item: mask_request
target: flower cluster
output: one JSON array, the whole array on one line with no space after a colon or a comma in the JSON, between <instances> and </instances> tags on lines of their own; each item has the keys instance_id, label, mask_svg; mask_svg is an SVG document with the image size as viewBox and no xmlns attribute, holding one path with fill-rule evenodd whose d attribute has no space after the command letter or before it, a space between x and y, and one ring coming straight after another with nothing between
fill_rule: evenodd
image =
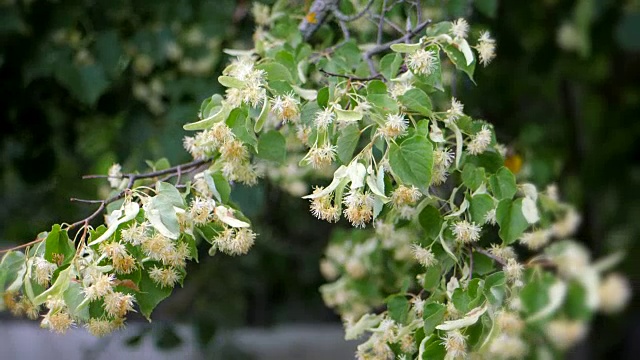
<instances>
[{"instance_id":1,"label":"flower cluster","mask_svg":"<svg viewBox=\"0 0 640 360\"><path fill-rule=\"evenodd\" d=\"M272 21L293 21L265 5L255 4L252 11L257 21L254 50L229 52L239 55L218 78L227 91L203 101L199 120L184 127L199 132L184 139L184 146L195 160L183 174L181 167L160 170L147 177L123 173L119 164L110 169L107 179L122 203L105 217L105 226L82 229L77 244L67 238L70 228L55 227L25 253L11 252L2 259L0 279L13 279L3 290L2 304L16 314L36 318L42 314L42 326L60 333L80 323L98 337L124 326L129 311L139 311L148 318L155 305L185 279L187 262L197 257L197 243L210 243L209 254L247 255L258 237L241 211L230 204L230 191L236 182L252 185L257 182L259 169L290 192L309 200L311 215L334 224L344 218L354 230L336 232L319 266L329 283L320 288L325 303L337 311L344 322L347 340L370 334L357 348L358 359L471 358L521 358L531 354L531 338L543 354L568 349L587 334L587 320L595 312L613 313L622 310L631 296L627 279L609 269L619 260L616 256L593 262L587 249L570 239L580 225L580 214L560 200L555 187L539 192L533 184L523 183L506 165L505 147L496 142L494 130L490 123L467 116L464 104L446 91L457 68L471 76L476 63L489 64L495 56L496 44L487 31L481 34L476 46L469 46L470 26L464 18L433 25L415 44L394 42L389 48L395 52L377 60L368 53L362 56L347 44L321 50L302 44L299 34L268 33ZM309 195L305 177L310 173L331 178L325 186L317 186ZM163 175L176 179L175 183L149 181ZM144 73L150 65L140 59L135 68ZM371 77L350 74L371 70ZM192 41L202 41L196 32Z\"/></svg>"}]
</instances>

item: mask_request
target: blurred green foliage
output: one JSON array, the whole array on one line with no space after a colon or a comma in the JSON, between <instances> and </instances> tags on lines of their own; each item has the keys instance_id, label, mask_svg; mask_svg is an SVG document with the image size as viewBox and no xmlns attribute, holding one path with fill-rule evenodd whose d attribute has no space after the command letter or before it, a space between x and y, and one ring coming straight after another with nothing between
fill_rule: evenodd
<instances>
[{"instance_id":1,"label":"blurred green foliage","mask_svg":"<svg viewBox=\"0 0 640 360\"><path fill-rule=\"evenodd\" d=\"M235 38L250 38L251 27L244 26L246 16L233 17L237 1L112 1L101 3L79 0L73 1L6 1L1 6L0 34L1 112L5 130L2 134L2 207L0 219L4 239L18 241L29 238L52 222L71 221L87 209L69 205L68 196L95 198L96 182L78 181L84 173L104 173L113 162L120 162L128 171L140 168L144 160L166 157L173 163L188 159L181 145L182 124L195 118L200 100L219 89L214 76L221 63L221 46L230 46Z\"/></svg>"},{"instance_id":2,"label":"blurred green foliage","mask_svg":"<svg viewBox=\"0 0 640 360\"><path fill-rule=\"evenodd\" d=\"M248 15L252 2L239 0L88 1L2 0L0 4L0 112L4 131L0 132L0 204L0 244L26 242L52 223L77 220L90 211L88 207L69 203L68 197L101 198L108 189L100 182L79 179L85 173L104 173L113 162L120 162L127 171L144 168L144 160L166 157L172 164L188 160L181 143L183 123L194 120L202 99L222 90L215 80L226 60L221 50L228 47L248 48L254 26ZM585 218L580 237L599 255L620 249L629 249L623 269L631 276L637 294L640 274L632 260L640 256L640 192L640 167L636 161L639 155L640 63L640 4L633 1L586 0L518 2L489 0L463 1L424 1L435 17L454 18L472 13L473 22L491 30L498 42L498 57L488 68L476 73L479 88L459 77L458 91L468 113L494 123L499 135L525 163L520 174L542 187L556 180L564 196L579 206ZM211 339L217 328L245 324L268 324L280 321L314 321L331 318L316 289L322 282L316 265L330 232L328 226L309 217L305 201L293 198L267 183L253 188L235 188L232 195L252 219L260 236L255 250L243 259L201 256L201 264L192 264L185 288L159 308L159 319L192 318L203 344ZM594 342L600 356L615 347L627 325L616 319L600 324L614 329Z\"/></svg>"},{"instance_id":3,"label":"blurred green foliage","mask_svg":"<svg viewBox=\"0 0 640 360\"><path fill-rule=\"evenodd\" d=\"M595 257L618 251L627 252L620 270L629 274L636 294L640 291L640 272L635 262L640 254L640 225L636 220L640 215L640 165L637 160L640 156L640 123L637 111L640 107L640 3L631 1L625 2L587 0L572 1L511 2L502 1L495 19L479 16L498 38L498 55L494 64L478 74L477 81L481 89L467 84L462 85L464 103L493 124L504 141L511 144L513 152L523 157L524 165L520 175L531 180L539 187L556 181L564 198L577 205L583 216L583 223L578 238L592 248ZM630 340L631 325L624 321L624 315L614 319L597 319L594 329L608 329L605 333L595 330L588 346L596 358L613 355L622 357L620 344ZM639 308L637 295L628 308L627 316Z\"/></svg>"}]
</instances>

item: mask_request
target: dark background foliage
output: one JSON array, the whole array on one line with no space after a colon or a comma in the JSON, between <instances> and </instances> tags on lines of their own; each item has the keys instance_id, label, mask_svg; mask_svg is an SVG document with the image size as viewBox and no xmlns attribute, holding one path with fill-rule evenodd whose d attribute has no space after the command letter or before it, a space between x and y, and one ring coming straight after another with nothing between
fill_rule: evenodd
<instances>
[{"instance_id":1,"label":"dark background foliage","mask_svg":"<svg viewBox=\"0 0 640 360\"><path fill-rule=\"evenodd\" d=\"M121 162L126 172L146 167L145 161L166 157L172 165L189 159L181 144L183 123L194 120L201 100L221 90L215 79L228 60L221 50L228 47L247 48L254 26L249 15L251 1L236 0L92 1L84 0L42 1L0 1L0 134L0 243L3 247L28 241L54 223L71 222L86 215L91 209L67 199L104 197L109 188L101 181L80 179L83 174L104 173L113 162ZM476 71L477 86L459 79L458 91L468 113L494 123L501 141L525 162L520 174L541 187L557 181L563 196L578 206L584 219L578 238L600 256L620 249L628 254L620 269L631 277L636 294L640 292L640 268L633 263L640 254L640 165L635 159L640 157L640 120L640 4L632 1L579 0L571 1L423 1L446 19L471 14L472 25L490 29L498 41L498 57L489 67ZM190 265L186 285L158 308L156 318L167 320L191 319L203 344L213 337L217 329L243 325L267 325L284 322L336 321L330 310L325 308L316 288L323 283L317 265L331 228L309 217L305 201L288 196L272 184L264 183L252 188L235 188L232 195L254 222L260 237L255 249L244 258L208 257L203 249L200 263ZM599 358L607 356L620 357L631 350L633 336L640 332L637 296L625 314L614 318L596 318L591 342L577 350Z\"/></svg>"}]
</instances>

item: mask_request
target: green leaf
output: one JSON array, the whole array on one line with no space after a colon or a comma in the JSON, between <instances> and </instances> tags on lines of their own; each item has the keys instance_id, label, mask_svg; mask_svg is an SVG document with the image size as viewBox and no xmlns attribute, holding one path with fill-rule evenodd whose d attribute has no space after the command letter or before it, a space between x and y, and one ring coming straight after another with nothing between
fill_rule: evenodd
<instances>
[{"instance_id":1,"label":"green leaf","mask_svg":"<svg viewBox=\"0 0 640 360\"><path fill-rule=\"evenodd\" d=\"M271 104L269 99L265 99L263 103L263 106L260 113L256 119L255 125L254 126L254 130L256 133L261 131L263 126L267 119L271 108Z\"/></svg>"},{"instance_id":2,"label":"green leaf","mask_svg":"<svg viewBox=\"0 0 640 360\"><path fill-rule=\"evenodd\" d=\"M152 312L159 303L170 295L173 289L172 287L166 287L162 288L157 285L149 278L148 271L142 271L142 277L139 286L140 291L136 293L136 300L140 308L142 315L149 321L151 321L150 317ZM150 268L151 264L145 264L146 268Z\"/></svg>"},{"instance_id":3,"label":"green leaf","mask_svg":"<svg viewBox=\"0 0 640 360\"><path fill-rule=\"evenodd\" d=\"M443 218L439 210L431 205L427 205L420 213L418 219L420 224L425 231L425 233L429 238L434 239L439 235L443 222Z\"/></svg>"},{"instance_id":4,"label":"green leaf","mask_svg":"<svg viewBox=\"0 0 640 360\"><path fill-rule=\"evenodd\" d=\"M431 291L440 284L441 276L441 267L437 265L428 268L424 275L423 284L423 288L428 291Z\"/></svg>"},{"instance_id":5,"label":"green leaf","mask_svg":"<svg viewBox=\"0 0 640 360\"><path fill-rule=\"evenodd\" d=\"M189 249L189 254L193 260L197 263L199 262L198 255L198 251L196 242L194 236L184 233L182 235L182 241L187 244L187 245Z\"/></svg>"},{"instance_id":6,"label":"green leaf","mask_svg":"<svg viewBox=\"0 0 640 360\"><path fill-rule=\"evenodd\" d=\"M180 227L174 205L170 197L168 196L158 195L149 199L145 207L145 215L154 228L164 235L172 239L177 239L180 233Z\"/></svg>"},{"instance_id":7,"label":"green leaf","mask_svg":"<svg viewBox=\"0 0 640 360\"><path fill-rule=\"evenodd\" d=\"M475 0L474 3L475 7L477 8L479 12L486 16L490 18L495 18L497 13L498 4L498 0Z\"/></svg>"},{"instance_id":8,"label":"green leaf","mask_svg":"<svg viewBox=\"0 0 640 360\"><path fill-rule=\"evenodd\" d=\"M395 44L392 44L390 48L391 48L391 50L397 53L412 53L422 48L422 45L418 43L411 44L403 43L399 43Z\"/></svg>"},{"instance_id":9,"label":"green leaf","mask_svg":"<svg viewBox=\"0 0 640 360\"><path fill-rule=\"evenodd\" d=\"M156 186L157 196L160 196L166 198L166 201L170 203L173 206L181 208L185 208L184 200L181 194L173 184L165 182L158 182Z\"/></svg>"},{"instance_id":10,"label":"green leaf","mask_svg":"<svg viewBox=\"0 0 640 360\"><path fill-rule=\"evenodd\" d=\"M220 200L224 203L228 203L231 191L231 187L229 183L226 179L221 172L216 172L211 175L212 179L217 192L220 196Z\"/></svg>"},{"instance_id":11,"label":"green leaf","mask_svg":"<svg viewBox=\"0 0 640 360\"><path fill-rule=\"evenodd\" d=\"M316 99L317 103L319 106L324 108L328 105L329 95L329 88L327 87L322 87L318 92L317 98Z\"/></svg>"},{"instance_id":12,"label":"green leaf","mask_svg":"<svg viewBox=\"0 0 640 360\"><path fill-rule=\"evenodd\" d=\"M478 224L484 224L486 215L490 210L494 208L494 200L490 195L486 194L477 194L479 195L472 196L470 202L470 207L469 209L472 221Z\"/></svg>"},{"instance_id":13,"label":"green leaf","mask_svg":"<svg viewBox=\"0 0 640 360\"><path fill-rule=\"evenodd\" d=\"M104 302L102 299L98 299L100 300L90 302L88 308L89 306L89 313L91 318L100 318L105 317Z\"/></svg>"},{"instance_id":14,"label":"green leaf","mask_svg":"<svg viewBox=\"0 0 640 360\"><path fill-rule=\"evenodd\" d=\"M384 114L391 113L393 114L398 113L399 109L397 102L388 95L386 94L369 94L366 99L373 105L374 105L376 110L380 110Z\"/></svg>"},{"instance_id":15,"label":"green leaf","mask_svg":"<svg viewBox=\"0 0 640 360\"><path fill-rule=\"evenodd\" d=\"M549 302L549 289L554 282L553 276L545 272L545 276L541 277L534 277L524 286L520 292L520 298L522 302L524 312L528 314L532 314L536 313L547 306Z\"/></svg>"},{"instance_id":16,"label":"green leaf","mask_svg":"<svg viewBox=\"0 0 640 360\"><path fill-rule=\"evenodd\" d=\"M423 193L427 193L431 180L431 174L433 163L433 145L423 136L415 135L405 139L399 144L391 143L389 149L389 164L393 172L403 183L415 186L420 189Z\"/></svg>"},{"instance_id":17,"label":"green leaf","mask_svg":"<svg viewBox=\"0 0 640 360\"><path fill-rule=\"evenodd\" d=\"M246 83L243 81L233 77L227 76L219 76L218 78L218 82L222 85L228 88L234 88L241 89L245 87Z\"/></svg>"},{"instance_id":18,"label":"green leaf","mask_svg":"<svg viewBox=\"0 0 640 360\"><path fill-rule=\"evenodd\" d=\"M351 110L347 110L337 109L337 108L333 110L336 112L336 117L337 121L344 122L353 122L361 120L363 116L362 112Z\"/></svg>"},{"instance_id":19,"label":"green leaf","mask_svg":"<svg viewBox=\"0 0 640 360\"><path fill-rule=\"evenodd\" d=\"M394 54L388 54L383 57L380 61L380 73L387 79L391 79L396 76L399 69L402 64L402 56L396 53Z\"/></svg>"},{"instance_id":20,"label":"green leaf","mask_svg":"<svg viewBox=\"0 0 640 360\"><path fill-rule=\"evenodd\" d=\"M444 319L446 309L445 305L438 303L426 303L423 308L424 330L425 334L430 334L434 331L436 326L442 323Z\"/></svg>"},{"instance_id":21,"label":"green leaf","mask_svg":"<svg viewBox=\"0 0 640 360\"><path fill-rule=\"evenodd\" d=\"M438 336L432 335L427 337L421 342L419 350L418 359L421 360L440 360L445 358L447 352L441 340Z\"/></svg>"},{"instance_id":22,"label":"green leaf","mask_svg":"<svg viewBox=\"0 0 640 360\"><path fill-rule=\"evenodd\" d=\"M505 295L505 289L506 281L504 273L501 270L486 277L484 281L483 292L488 301L493 305L497 306L501 305Z\"/></svg>"},{"instance_id":23,"label":"green leaf","mask_svg":"<svg viewBox=\"0 0 640 360\"><path fill-rule=\"evenodd\" d=\"M489 257L483 254L479 253L474 253L473 258L473 273L474 273L480 276L483 276L495 270L494 261Z\"/></svg>"},{"instance_id":24,"label":"green leaf","mask_svg":"<svg viewBox=\"0 0 640 360\"><path fill-rule=\"evenodd\" d=\"M499 235L505 244L510 244L516 241L528 227L529 225L522 213L522 197L513 201L506 199L502 200L498 205L496 212L496 216L497 222L500 226Z\"/></svg>"},{"instance_id":25,"label":"green leaf","mask_svg":"<svg viewBox=\"0 0 640 360\"><path fill-rule=\"evenodd\" d=\"M489 179L489 183L492 191L494 195L498 200L507 199L512 199L515 194L517 190L515 177L509 169L505 167L501 167L496 174L492 175Z\"/></svg>"},{"instance_id":26,"label":"green leaf","mask_svg":"<svg viewBox=\"0 0 640 360\"><path fill-rule=\"evenodd\" d=\"M209 98L205 99L202 103L200 108L199 115L201 119L205 119L211 116L219 111L222 105L223 97L219 94L215 94Z\"/></svg>"},{"instance_id":27,"label":"green leaf","mask_svg":"<svg viewBox=\"0 0 640 360\"><path fill-rule=\"evenodd\" d=\"M436 23L427 27L426 33L428 37L433 37L444 34L448 34L451 30L452 24L450 21L441 21L443 22Z\"/></svg>"},{"instance_id":28,"label":"green leaf","mask_svg":"<svg viewBox=\"0 0 640 360\"><path fill-rule=\"evenodd\" d=\"M470 281L466 289L460 288L455 289L452 296L452 300L457 310L462 313L466 313L475 307L479 306L479 299L482 294L482 288L480 285L481 280L476 278Z\"/></svg>"},{"instance_id":29,"label":"green leaf","mask_svg":"<svg viewBox=\"0 0 640 360\"><path fill-rule=\"evenodd\" d=\"M56 256L63 255L63 262L59 263L59 265L69 263L75 254L75 248L73 242L69 240L66 230L61 230L59 225L55 224L45 240L45 253L44 258L48 261L54 263L58 263Z\"/></svg>"},{"instance_id":30,"label":"green leaf","mask_svg":"<svg viewBox=\"0 0 640 360\"><path fill-rule=\"evenodd\" d=\"M429 120L425 119L423 119L417 121L415 129L415 134L417 134L421 136L427 137L430 131L429 124ZM413 129L409 129L410 132ZM409 133L412 135L414 134Z\"/></svg>"},{"instance_id":31,"label":"green leaf","mask_svg":"<svg viewBox=\"0 0 640 360\"><path fill-rule=\"evenodd\" d=\"M471 81L475 83L473 76L476 64L476 61L474 61L469 65L467 65L467 61L463 53L457 48L451 44L446 44L442 46L442 47L445 52L457 69L462 71L466 73Z\"/></svg>"},{"instance_id":32,"label":"green leaf","mask_svg":"<svg viewBox=\"0 0 640 360\"><path fill-rule=\"evenodd\" d=\"M297 63L292 53L286 50L281 50L276 53L275 58L276 61L281 64L286 68L288 69L291 74L296 74L297 72Z\"/></svg>"},{"instance_id":33,"label":"green leaf","mask_svg":"<svg viewBox=\"0 0 640 360\"><path fill-rule=\"evenodd\" d=\"M430 99L426 93L420 89L416 88L412 88L399 97L400 102L410 110L417 112L423 116L428 117L432 115L432 104Z\"/></svg>"},{"instance_id":34,"label":"green leaf","mask_svg":"<svg viewBox=\"0 0 640 360\"><path fill-rule=\"evenodd\" d=\"M289 83L293 83L293 78L290 71L283 65L279 63L275 62L267 62L269 63L264 63L256 66L256 69L263 70L267 73L267 77L268 81L284 81Z\"/></svg>"},{"instance_id":35,"label":"green leaf","mask_svg":"<svg viewBox=\"0 0 640 360\"><path fill-rule=\"evenodd\" d=\"M352 158L360 137L360 130L358 124L350 124L341 130L337 140L337 153L338 157L343 164L348 164Z\"/></svg>"},{"instance_id":36,"label":"green leaf","mask_svg":"<svg viewBox=\"0 0 640 360\"><path fill-rule=\"evenodd\" d=\"M70 315L75 318L78 318L86 322L89 318L89 308L88 303L89 302L85 303L85 298L82 286L78 283L72 281L63 295L64 300Z\"/></svg>"},{"instance_id":37,"label":"green leaf","mask_svg":"<svg viewBox=\"0 0 640 360\"><path fill-rule=\"evenodd\" d=\"M463 184L472 191L476 190L485 182L486 178L485 172L483 168L479 168L472 164L469 163L464 166L462 173Z\"/></svg>"},{"instance_id":38,"label":"green leaf","mask_svg":"<svg viewBox=\"0 0 640 360\"><path fill-rule=\"evenodd\" d=\"M155 163L153 163L152 169L153 167L153 171L158 171L165 170L171 167L170 163L168 159L163 157L163 158L158 159Z\"/></svg>"},{"instance_id":39,"label":"green leaf","mask_svg":"<svg viewBox=\"0 0 640 360\"><path fill-rule=\"evenodd\" d=\"M349 71L357 66L358 62L362 62L362 54L355 40L351 39L338 48L334 53L334 59L338 58L343 61L342 65L344 70Z\"/></svg>"},{"instance_id":40,"label":"green leaf","mask_svg":"<svg viewBox=\"0 0 640 360\"><path fill-rule=\"evenodd\" d=\"M183 126L184 130L192 131L208 129L218 122L224 121L228 118L230 113L232 109L228 106L223 106L217 107L212 110L212 114L208 117L199 121L191 123L186 124Z\"/></svg>"},{"instance_id":41,"label":"green leaf","mask_svg":"<svg viewBox=\"0 0 640 360\"><path fill-rule=\"evenodd\" d=\"M66 291L69 286L71 279L71 268L69 265L67 268L61 271L52 286L32 299L33 304L37 306L45 302L49 296L56 297L62 295Z\"/></svg>"},{"instance_id":42,"label":"green leaf","mask_svg":"<svg viewBox=\"0 0 640 360\"><path fill-rule=\"evenodd\" d=\"M263 134L262 134L258 140L258 151L256 155L261 158L267 160L273 161L279 163L283 163L286 157L286 141L283 135L279 132L275 130L272 130Z\"/></svg>"},{"instance_id":43,"label":"green leaf","mask_svg":"<svg viewBox=\"0 0 640 360\"><path fill-rule=\"evenodd\" d=\"M258 141L253 130L253 127L251 123L251 119L247 115L244 109L238 108L232 111L229 116L227 120L227 125L231 128L233 133L243 142L255 148Z\"/></svg>"},{"instance_id":44,"label":"green leaf","mask_svg":"<svg viewBox=\"0 0 640 360\"><path fill-rule=\"evenodd\" d=\"M24 253L15 251L10 251L4 255L0 264L0 293L5 291L9 287L11 287L13 283L17 281L15 285L17 291L22 284L22 279L26 270L25 257ZM2 299L0 296L0 310L2 307Z\"/></svg>"},{"instance_id":45,"label":"green leaf","mask_svg":"<svg viewBox=\"0 0 640 360\"><path fill-rule=\"evenodd\" d=\"M268 86L272 91L273 95L286 95L291 93L294 92L291 82L282 80L278 80L276 81L270 81L268 82Z\"/></svg>"},{"instance_id":46,"label":"green leaf","mask_svg":"<svg viewBox=\"0 0 640 360\"><path fill-rule=\"evenodd\" d=\"M486 151L481 154L476 156L465 154L465 163L472 163L478 167L483 167L488 174L494 174L504 166L504 162L505 160L499 153L491 151Z\"/></svg>"},{"instance_id":47,"label":"green leaf","mask_svg":"<svg viewBox=\"0 0 640 360\"><path fill-rule=\"evenodd\" d=\"M386 300L388 312L390 317L395 321L400 324L404 324L406 323L410 306L409 302L405 295L395 295L390 297Z\"/></svg>"},{"instance_id":48,"label":"green leaf","mask_svg":"<svg viewBox=\"0 0 640 360\"><path fill-rule=\"evenodd\" d=\"M569 283L567 296L565 301L564 310L570 319L577 320L582 320L586 321L590 319L592 315L592 311L589 307L588 302L588 294L584 287L579 282L573 281Z\"/></svg>"},{"instance_id":49,"label":"green leaf","mask_svg":"<svg viewBox=\"0 0 640 360\"><path fill-rule=\"evenodd\" d=\"M387 88L386 84L382 81L378 80L371 80L367 85L367 94L387 94L388 89Z\"/></svg>"},{"instance_id":50,"label":"green leaf","mask_svg":"<svg viewBox=\"0 0 640 360\"><path fill-rule=\"evenodd\" d=\"M318 112L322 110L315 102L309 101L304 104L301 109L300 114L300 122L305 125L315 128L314 124L314 120Z\"/></svg>"}]
</instances>

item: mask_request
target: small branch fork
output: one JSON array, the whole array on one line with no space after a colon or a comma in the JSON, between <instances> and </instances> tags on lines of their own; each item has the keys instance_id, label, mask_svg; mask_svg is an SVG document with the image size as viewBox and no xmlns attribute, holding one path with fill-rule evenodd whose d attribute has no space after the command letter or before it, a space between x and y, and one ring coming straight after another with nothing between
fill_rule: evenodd
<instances>
[{"instance_id":1,"label":"small branch fork","mask_svg":"<svg viewBox=\"0 0 640 360\"><path fill-rule=\"evenodd\" d=\"M395 44L407 42L427 27L432 21L429 19L422 22L399 38L376 46L370 49L363 54L364 59L368 62L369 68L372 75L376 75L378 73L373 62L373 56L380 53L387 51Z\"/></svg>"},{"instance_id":2,"label":"small branch fork","mask_svg":"<svg viewBox=\"0 0 640 360\"><path fill-rule=\"evenodd\" d=\"M91 200L72 198L69 201L91 204L99 204L98 208L88 216L67 226L66 229L69 230L77 227L81 225L86 230L90 222L102 213L108 204L112 203L122 198L133 189L134 184L137 180L155 178L161 176L166 175L165 179L175 176L179 177L177 181L179 183L183 175L189 173L196 171L211 161L211 159L200 159L162 170L139 174L124 174L117 178L128 179L126 187L113 196L103 200ZM6 249L0 250L0 254L15 250L21 249L38 243L46 239L44 238L38 238L30 242ZM113 176L103 175L88 175L81 177L84 179L107 178L114 178Z\"/></svg>"},{"instance_id":3,"label":"small branch fork","mask_svg":"<svg viewBox=\"0 0 640 360\"><path fill-rule=\"evenodd\" d=\"M372 1L368 1L362 11L355 15L350 17L340 13L337 9L338 0L315 0L312 4L309 10L308 16L304 18L299 27L307 40L327 18L328 13L333 13L339 23L341 29L345 38L345 41L314 54L310 58L311 62L316 62L318 58L325 56L329 56L340 47L347 42L350 36L346 23L354 20L362 16L366 13L372 22L377 23L376 40L376 45L363 53L363 58L367 61L371 75L369 78L358 78L353 76L338 74L332 74L320 69L325 75L336 76L346 78L351 80L368 81L375 79L383 79L379 74L375 67L373 60L373 56L383 52L388 51L393 44L408 42L426 28L431 22L431 20L422 21L422 15L421 0L407 1L415 8L416 12L417 25L413 29L409 23L406 31L405 31L385 17L386 13L390 11L398 4L403 2L403 0L383 0L382 6L379 13L374 13L371 8ZM382 41L385 23L390 26L402 35L400 38L384 43ZM312 13L314 22L310 23L308 18Z\"/></svg>"}]
</instances>

